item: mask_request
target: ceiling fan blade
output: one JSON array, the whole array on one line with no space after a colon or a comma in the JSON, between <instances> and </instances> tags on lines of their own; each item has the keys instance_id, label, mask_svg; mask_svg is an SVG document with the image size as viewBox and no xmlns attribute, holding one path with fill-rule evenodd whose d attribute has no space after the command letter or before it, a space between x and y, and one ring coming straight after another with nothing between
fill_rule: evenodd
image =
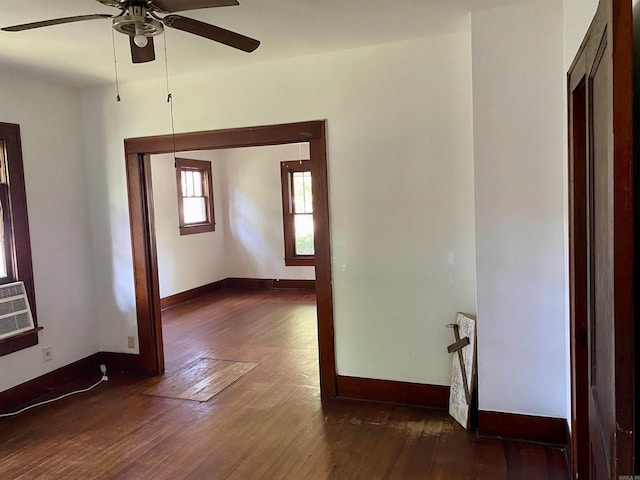
<instances>
[{"instance_id":1,"label":"ceiling fan blade","mask_svg":"<svg viewBox=\"0 0 640 480\"><path fill-rule=\"evenodd\" d=\"M163 22L167 26L203 37L226 45L246 52L252 52L257 49L260 44L259 41L231 31L216 26L178 15L170 15L163 18Z\"/></svg>"},{"instance_id":2,"label":"ceiling fan blade","mask_svg":"<svg viewBox=\"0 0 640 480\"><path fill-rule=\"evenodd\" d=\"M120 0L97 0L98 2L103 4L106 5L118 8L121 8L121 5Z\"/></svg>"},{"instance_id":3,"label":"ceiling fan blade","mask_svg":"<svg viewBox=\"0 0 640 480\"><path fill-rule=\"evenodd\" d=\"M159 10L167 13L206 8L230 6L238 6L239 4L237 0L152 0L152 4Z\"/></svg>"},{"instance_id":4,"label":"ceiling fan blade","mask_svg":"<svg viewBox=\"0 0 640 480\"><path fill-rule=\"evenodd\" d=\"M131 35L129 38L131 54L132 61L134 64L150 62L155 60L155 53L154 46L153 37L148 37L148 43L146 47L140 48L134 43L134 39Z\"/></svg>"},{"instance_id":5,"label":"ceiling fan blade","mask_svg":"<svg viewBox=\"0 0 640 480\"><path fill-rule=\"evenodd\" d=\"M87 15L68 17L30 23L1 28L2 31L15 32L27 30L49 26L70 23L96 19L113 18L113 15L103 14L96 14L92 15Z\"/></svg>"}]
</instances>

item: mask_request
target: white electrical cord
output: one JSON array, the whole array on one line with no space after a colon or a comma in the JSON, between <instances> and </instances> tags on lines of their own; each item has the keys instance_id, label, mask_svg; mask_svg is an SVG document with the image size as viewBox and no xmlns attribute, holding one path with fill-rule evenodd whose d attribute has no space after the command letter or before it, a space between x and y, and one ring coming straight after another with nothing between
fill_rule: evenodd
<instances>
[{"instance_id":1,"label":"white electrical cord","mask_svg":"<svg viewBox=\"0 0 640 480\"><path fill-rule=\"evenodd\" d=\"M51 403L76 394L85 393L93 389L103 382L108 381L108 377L106 374L106 367L101 364L100 368L102 372L102 377L98 382L87 388L71 392L52 399L34 404L26 407L18 411L4 414L0 414L0 418L10 417L18 415L24 412L33 408Z\"/></svg>"}]
</instances>

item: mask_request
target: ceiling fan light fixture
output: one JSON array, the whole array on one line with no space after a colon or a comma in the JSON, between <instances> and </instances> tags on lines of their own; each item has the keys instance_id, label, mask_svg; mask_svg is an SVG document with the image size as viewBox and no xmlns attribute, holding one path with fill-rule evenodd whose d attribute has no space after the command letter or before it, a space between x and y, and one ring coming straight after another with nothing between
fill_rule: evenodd
<instances>
[{"instance_id":1,"label":"ceiling fan light fixture","mask_svg":"<svg viewBox=\"0 0 640 480\"><path fill-rule=\"evenodd\" d=\"M134 37L134 44L140 48L145 48L148 44L148 39L146 35L145 37L144 30L142 29L137 28L136 33Z\"/></svg>"},{"instance_id":2,"label":"ceiling fan light fixture","mask_svg":"<svg viewBox=\"0 0 640 480\"><path fill-rule=\"evenodd\" d=\"M129 14L120 16L113 18L113 26L114 30L134 38L136 45L143 49L142 43L145 47L147 42L147 37L150 37L162 34L164 30L163 23L144 14L139 16L133 12Z\"/></svg>"},{"instance_id":3,"label":"ceiling fan light fixture","mask_svg":"<svg viewBox=\"0 0 640 480\"><path fill-rule=\"evenodd\" d=\"M134 36L134 42L137 47L141 48L145 48L148 44L148 39L146 36L142 35L138 35Z\"/></svg>"}]
</instances>

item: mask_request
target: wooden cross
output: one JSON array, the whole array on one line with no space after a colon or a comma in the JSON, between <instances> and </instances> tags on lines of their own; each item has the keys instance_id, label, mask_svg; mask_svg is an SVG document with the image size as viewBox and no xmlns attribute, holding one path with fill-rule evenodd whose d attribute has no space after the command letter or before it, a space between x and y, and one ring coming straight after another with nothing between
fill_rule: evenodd
<instances>
[{"instance_id":1,"label":"wooden cross","mask_svg":"<svg viewBox=\"0 0 640 480\"><path fill-rule=\"evenodd\" d=\"M449 353L457 352L460 365L460 368L463 380L465 396L467 405L471 406L471 393L468 384L468 379L466 369L465 370L462 348L470 344L470 340L469 337L460 338L459 331L459 324L448 324L446 328L453 328L455 340L455 342L447 347Z\"/></svg>"}]
</instances>

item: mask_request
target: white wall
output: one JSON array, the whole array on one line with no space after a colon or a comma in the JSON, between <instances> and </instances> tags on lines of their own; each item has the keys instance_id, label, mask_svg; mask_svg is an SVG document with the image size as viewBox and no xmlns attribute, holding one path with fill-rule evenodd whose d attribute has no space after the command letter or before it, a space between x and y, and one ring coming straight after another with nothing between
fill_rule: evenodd
<instances>
[{"instance_id":1,"label":"white wall","mask_svg":"<svg viewBox=\"0 0 640 480\"><path fill-rule=\"evenodd\" d=\"M224 165L225 198L227 207L227 222L226 235L228 276L238 278L309 279L315 279L315 267L286 266L284 262L284 241L280 165L280 161L309 159L309 147L306 143L299 146L297 144L222 150L218 152L220 160Z\"/></svg>"},{"instance_id":2,"label":"white wall","mask_svg":"<svg viewBox=\"0 0 640 480\"><path fill-rule=\"evenodd\" d=\"M92 354L97 351L97 319L94 300L93 265L90 234L86 176L81 140L80 102L75 91L3 72L0 78L0 121L20 124L21 133L38 319L39 325L45 328L39 333L40 345L0 357L0 392ZM52 346L53 360L43 364L42 346Z\"/></svg>"},{"instance_id":3,"label":"white wall","mask_svg":"<svg viewBox=\"0 0 640 480\"><path fill-rule=\"evenodd\" d=\"M564 72L567 72L573 60L595 14L599 0L563 0L564 20L564 36L563 40L564 48Z\"/></svg>"},{"instance_id":4,"label":"white wall","mask_svg":"<svg viewBox=\"0 0 640 480\"><path fill-rule=\"evenodd\" d=\"M178 153L178 157L212 161L216 231L193 235L181 236L179 232L176 180L172 154L152 156L152 170L160 294L163 297L227 278L315 279L314 267L287 267L284 263L284 248L280 169L280 161L310 158L307 143L235 149Z\"/></svg>"},{"instance_id":5,"label":"white wall","mask_svg":"<svg viewBox=\"0 0 640 480\"><path fill-rule=\"evenodd\" d=\"M565 281L564 179L565 161L563 150L563 19L560 1L543 0L526 4L475 13L472 17L477 281L479 344L479 409L565 418L567 410L566 313Z\"/></svg>"},{"instance_id":6,"label":"white wall","mask_svg":"<svg viewBox=\"0 0 640 480\"><path fill-rule=\"evenodd\" d=\"M452 333L443 326L451 321L458 309L474 313L475 301L471 56L469 31L418 40L300 58L171 79L177 132L182 132L303 121L326 118L328 122L329 187L332 235L337 365L339 374L434 384L448 384L451 361L446 349ZM112 88L91 89L83 94L84 123L89 165L93 227L100 316L100 349L126 352L126 335L136 335L134 295L123 149L123 138L167 133L171 130L164 81L158 80L121 85L122 103L115 102Z\"/></svg>"},{"instance_id":7,"label":"white wall","mask_svg":"<svg viewBox=\"0 0 640 480\"><path fill-rule=\"evenodd\" d=\"M225 252L225 228L226 202L223 198L221 183L224 176L220 163L214 160L214 152L192 152L178 155L181 158L187 158L212 161L212 168L214 199L214 206L216 225L215 231L188 235L180 235L179 224L176 179L173 154L151 156L151 161L158 268L161 298L188 290L227 278Z\"/></svg>"}]
</instances>

